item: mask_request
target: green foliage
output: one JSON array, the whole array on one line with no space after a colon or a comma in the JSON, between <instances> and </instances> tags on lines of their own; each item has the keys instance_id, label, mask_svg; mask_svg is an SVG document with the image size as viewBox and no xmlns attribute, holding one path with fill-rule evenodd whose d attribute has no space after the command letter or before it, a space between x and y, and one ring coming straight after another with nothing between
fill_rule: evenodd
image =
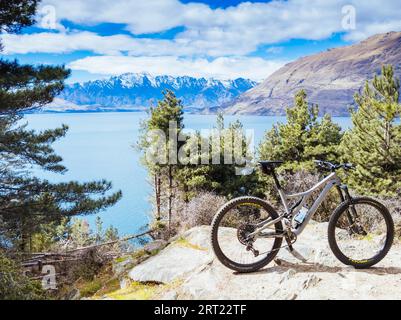
<instances>
[{"instance_id":1,"label":"green foliage","mask_svg":"<svg viewBox=\"0 0 401 320\"><path fill-rule=\"evenodd\" d=\"M183 129L183 106L181 100L178 99L172 91L168 90L162 94L164 94L163 100L158 101L157 106L150 109L151 116L148 122L148 129L159 129L163 131L167 134L169 129L169 122L173 121L177 123L177 127L179 131Z\"/></svg>"},{"instance_id":2,"label":"green foliage","mask_svg":"<svg viewBox=\"0 0 401 320\"><path fill-rule=\"evenodd\" d=\"M22 271L17 265L14 261L6 257L2 251L0 251L0 300L35 300L44 299L45 295L42 290L40 282L30 280L29 278L23 275Z\"/></svg>"},{"instance_id":3,"label":"green foliage","mask_svg":"<svg viewBox=\"0 0 401 320\"><path fill-rule=\"evenodd\" d=\"M348 183L360 193L377 194L394 194L401 189L401 128L400 121L401 106L399 102L399 91L400 87L399 80L395 78L392 66L383 66L381 75L375 77L371 84L366 82L363 93L355 95L355 100L358 106L358 111L352 111L353 128L345 134L342 144L344 159L356 165L357 169L349 175Z\"/></svg>"},{"instance_id":4,"label":"green foliage","mask_svg":"<svg viewBox=\"0 0 401 320\"><path fill-rule=\"evenodd\" d=\"M318 119L319 109L317 105L309 105L305 91L301 90L295 96L294 106L291 108L287 108L287 123L274 125L272 129L266 133L264 138L259 146L258 153L259 160L280 160L285 162L278 170L282 177L282 186L290 193L302 192L317 182L317 174L313 160L323 160L337 162L339 157L339 146L342 136L341 128L337 124L333 123L330 116L326 114L322 119ZM263 175L259 178L263 183L265 193L270 199L280 205L280 198L276 190L273 180L270 176ZM322 209L329 207L329 203L323 203ZM318 215L323 217L324 213L319 211Z\"/></svg>"},{"instance_id":5,"label":"green foliage","mask_svg":"<svg viewBox=\"0 0 401 320\"><path fill-rule=\"evenodd\" d=\"M176 147L170 143L178 144L178 136L184 128L183 119L183 106L181 102L172 91L168 90L163 93L163 99L158 102L156 107L151 107L150 110L148 119L141 123L140 136L137 146L139 150L143 153L142 162L148 169L151 174L160 174L161 169L166 168L166 163L174 164L174 159L170 159L168 151L170 147L172 148ZM163 133L166 140L161 142L160 140L162 149L154 150L151 147L159 141L158 138L151 134L155 131L159 131ZM152 155L159 159L163 159L163 161L158 161L152 162L146 157L147 153ZM177 134L177 139L169 138L171 133ZM176 127L175 131L173 127L169 128L171 123Z\"/></svg>"},{"instance_id":6,"label":"green foliage","mask_svg":"<svg viewBox=\"0 0 401 320\"><path fill-rule=\"evenodd\" d=\"M56 225L62 223L64 217L70 217L85 214L95 213L115 203L121 196L120 192L114 194L106 197L105 193L111 189L111 184L105 181L99 182L80 183L76 182L62 183L55 184L35 178L17 176L15 171L2 177L3 179L0 185L0 214L2 217L4 229L0 230L1 235L13 239L14 245L23 244L25 249L27 244L27 237L45 231L47 225Z\"/></svg>"},{"instance_id":7,"label":"green foliage","mask_svg":"<svg viewBox=\"0 0 401 320\"><path fill-rule=\"evenodd\" d=\"M96 227L95 239L96 243L99 243L101 241L103 229L103 223L100 217L98 216L95 223Z\"/></svg>"},{"instance_id":8,"label":"green foliage","mask_svg":"<svg viewBox=\"0 0 401 320\"><path fill-rule=\"evenodd\" d=\"M215 129L222 133L226 129L226 133L231 140L229 144L234 145L235 136L240 142L241 148L236 148L231 152L232 160L232 164L225 163L225 148L228 142L222 135L217 150L213 150L211 136L203 137L197 134L197 150L201 151L201 145L208 146L208 164L198 165L200 164L182 166L177 174L181 189L185 193L185 197L188 201L202 192L211 192L229 198L246 195L250 195L259 196L263 195L263 189L258 176L257 172L247 172L251 174L240 174L240 170L244 167L245 163L235 163L239 160L239 162L248 161L250 164L252 160L247 152L249 148L249 143L244 132L242 123L238 120L225 128L223 115L219 113ZM219 159L219 164L213 164L213 158ZM199 152L196 156L199 158Z\"/></svg>"},{"instance_id":9,"label":"green foliage","mask_svg":"<svg viewBox=\"0 0 401 320\"><path fill-rule=\"evenodd\" d=\"M280 160L286 161L282 169L293 173L302 168L313 173L311 160L318 159L336 162L350 162L356 165L356 170L350 172L344 177L350 186L360 194L393 195L397 194L401 189L401 126L400 122L401 106L399 102L399 80L394 77L394 72L392 66L383 66L381 76L375 76L371 84L366 82L363 93L354 95L358 109L351 112L353 127L342 135L339 127L333 123L328 114L319 122L317 106L309 106L306 100L306 95L304 91L300 91L295 98L295 106L287 111L287 123L274 126L266 135L259 148L259 157L263 159Z\"/></svg>"},{"instance_id":10,"label":"green foliage","mask_svg":"<svg viewBox=\"0 0 401 320\"><path fill-rule=\"evenodd\" d=\"M58 67L39 65L40 66L21 65L16 61L8 61L0 60L0 113L14 113L20 110L24 112L38 108L53 101L53 98L59 94L64 88L64 80L70 75L70 71L62 67Z\"/></svg>"},{"instance_id":11,"label":"green foliage","mask_svg":"<svg viewBox=\"0 0 401 320\"><path fill-rule=\"evenodd\" d=\"M317 105L309 105L305 91L301 90L296 94L293 108L287 108L287 123L275 125L271 130L267 132L264 139L259 147L259 158L263 160L281 160L285 162L283 168L287 169L296 170L304 167L311 168L311 161L315 159L334 161L339 157L338 146L342 137L341 128L332 121L330 116L326 114L321 121L318 118L319 109Z\"/></svg>"},{"instance_id":12,"label":"green foliage","mask_svg":"<svg viewBox=\"0 0 401 320\"><path fill-rule=\"evenodd\" d=\"M47 252L58 248L55 248L59 242L67 238L70 233L70 220L64 217L58 222L52 222L48 224L40 224L38 227L38 232L31 235L30 244L30 248L32 252Z\"/></svg>"},{"instance_id":13,"label":"green foliage","mask_svg":"<svg viewBox=\"0 0 401 320\"><path fill-rule=\"evenodd\" d=\"M118 240L119 236L118 231L115 227L111 226L104 230L102 226L103 222L100 217L97 217L96 222L96 227L94 231L91 230L87 221L83 219L77 218L70 219L68 218L62 218L60 222L53 222L46 224L41 224L38 227L36 232L31 235L30 244L30 248L32 252L41 252L58 251L62 248L65 249L64 245L68 244L68 248L73 249L80 247L103 243Z\"/></svg>"}]
</instances>

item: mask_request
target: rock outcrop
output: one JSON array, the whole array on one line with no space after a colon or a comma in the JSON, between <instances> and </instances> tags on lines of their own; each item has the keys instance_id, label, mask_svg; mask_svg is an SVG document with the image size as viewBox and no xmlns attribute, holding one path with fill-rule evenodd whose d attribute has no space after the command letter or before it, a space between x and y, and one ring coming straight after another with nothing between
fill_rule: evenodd
<instances>
[{"instance_id":1,"label":"rock outcrop","mask_svg":"<svg viewBox=\"0 0 401 320\"><path fill-rule=\"evenodd\" d=\"M319 104L321 113L328 113L335 116L341 116L348 115L349 106L354 104L353 95L363 87L365 80L373 78L374 74L380 73L382 64L393 64L397 77L401 77L401 32L392 32L373 36L358 44L329 50L325 52L301 58L284 66L269 77L261 84L241 95L237 99L223 107L226 114L285 115L285 108L292 105L295 93L301 89L305 89L310 103Z\"/></svg>"},{"instance_id":2,"label":"rock outcrop","mask_svg":"<svg viewBox=\"0 0 401 320\"><path fill-rule=\"evenodd\" d=\"M307 261L300 261L284 249L280 251L275 261L258 272L249 274L238 274L224 267L214 256L210 248L210 228L206 226L193 228L171 242L166 248L130 270L127 277L131 285L124 281L124 288L103 298L108 299L112 298L125 299L251 299L401 299L401 246L396 244L385 259L376 266L367 270L358 270L341 264L330 251L327 240L327 223L313 223L308 226L294 246Z\"/></svg>"}]
</instances>

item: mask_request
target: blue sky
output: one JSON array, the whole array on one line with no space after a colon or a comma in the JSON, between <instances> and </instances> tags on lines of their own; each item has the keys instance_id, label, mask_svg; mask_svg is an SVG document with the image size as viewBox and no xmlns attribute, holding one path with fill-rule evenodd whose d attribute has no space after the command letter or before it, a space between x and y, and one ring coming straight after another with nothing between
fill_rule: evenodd
<instances>
[{"instance_id":1,"label":"blue sky","mask_svg":"<svg viewBox=\"0 0 401 320\"><path fill-rule=\"evenodd\" d=\"M187 75L199 77L213 77L221 79L244 77L260 81L285 64L300 57L362 40L376 33L401 30L401 16L398 0L379 1L347 0L300 0L274 1L204 0L198 1L182 0L41 0L36 25L26 29L19 35L1 34L5 49L2 54L9 58L16 58L23 63L46 64L64 64L72 70L71 82L83 81L107 77L127 72L147 72L152 74Z\"/></svg>"}]
</instances>

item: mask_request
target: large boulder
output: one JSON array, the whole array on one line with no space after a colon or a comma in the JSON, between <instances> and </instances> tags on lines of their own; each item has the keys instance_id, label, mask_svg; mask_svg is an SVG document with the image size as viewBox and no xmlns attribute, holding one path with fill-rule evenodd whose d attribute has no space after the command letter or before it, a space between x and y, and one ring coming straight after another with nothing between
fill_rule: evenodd
<instances>
[{"instance_id":1,"label":"large boulder","mask_svg":"<svg viewBox=\"0 0 401 320\"><path fill-rule=\"evenodd\" d=\"M398 266L401 259L401 245L396 244L385 259L373 268L366 270L358 270L344 265L335 258L328 245L327 238L327 223L318 223L312 222L305 230L294 246L297 251L296 257L285 249L281 249L275 261L257 272L249 274L238 274L223 266L215 257L210 247L210 227L197 227L190 230L175 239L165 248L157 254L136 266L129 273L129 278L135 283L151 284L158 283L158 287L152 287L154 292L151 299L401 299L401 270ZM232 245L237 246L231 238Z\"/></svg>"}]
</instances>

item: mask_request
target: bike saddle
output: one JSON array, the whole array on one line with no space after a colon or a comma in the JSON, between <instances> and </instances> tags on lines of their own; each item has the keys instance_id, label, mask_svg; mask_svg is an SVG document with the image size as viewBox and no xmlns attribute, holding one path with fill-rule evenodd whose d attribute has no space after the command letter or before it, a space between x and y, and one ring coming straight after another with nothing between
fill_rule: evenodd
<instances>
[{"instance_id":1,"label":"bike saddle","mask_svg":"<svg viewBox=\"0 0 401 320\"><path fill-rule=\"evenodd\" d=\"M271 171L272 170L284 163L284 161L260 161L259 164L261 165L263 173L270 173Z\"/></svg>"}]
</instances>

